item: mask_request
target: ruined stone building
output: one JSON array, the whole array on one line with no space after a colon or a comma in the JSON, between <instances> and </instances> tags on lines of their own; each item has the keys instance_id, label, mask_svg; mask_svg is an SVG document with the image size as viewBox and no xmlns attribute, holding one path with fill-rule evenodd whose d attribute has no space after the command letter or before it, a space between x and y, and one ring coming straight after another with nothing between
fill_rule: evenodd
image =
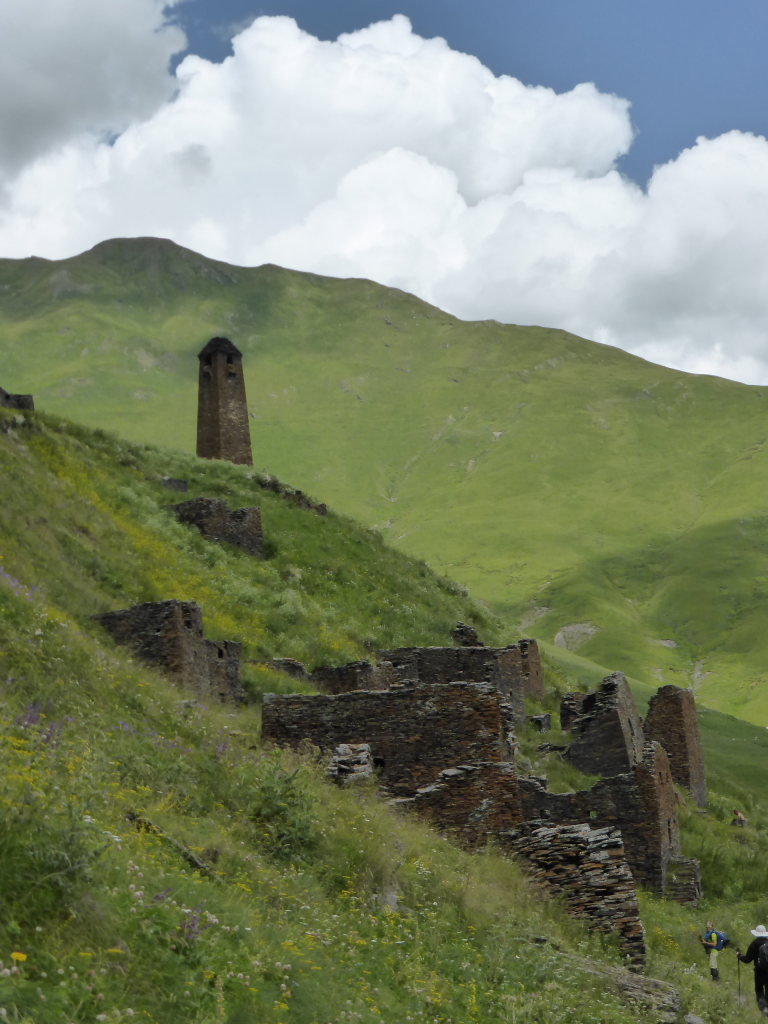
<instances>
[{"instance_id":1,"label":"ruined stone building","mask_svg":"<svg viewBox=\"0 0 768 1024\"><path fill-rule=\"evenodd\" d=\"M626 772L642 758L644 741L643 727L626 677L621 673L614 673L606 678L593 694L566 694L561 709L561 727L574 733L574 739L567 753L568 759L580 770L587 774L610 776Z\"/></svg>"},{"instance_id":2,"label":"ruined stone building","mask_svg":"<svg viewBox=\"0 0 768 1024\"><path fill-rule=\"evenodd\" d=\"M139 604L128 609L106 613L95 617L117 643L128 647L139 660L160 670L192 691L201 698L242 701L245 695L240 680L241 643L209 640L203 636L202 611L196 603L170 600Z\"/></svg>"},{"instance_id":3,"label":"ruined stone building","mask_svg":"<svg viewBox=\"0 0 768 1024\"><path fill-rule=\"evenodd\" d=\"M34 402L32 394L10 394L0 387L0 407L4 407L17 410L21 410L34 411Z\"/></svg>"},{"instance_id":4,"label":"ruined stone building","mask_svg":"<svg viewBox=\"0 0 768 1024\"><path fill-rule=\"evenodd\" d=\"M341 744L369 744L382 784L394 796L409 796L436 779L442 770L467 761L509 762L513 754L514 744L512 709L502 694L492 685L458 682L419 687L398 687L387 690L357 691L330 696L265 694L262 711L262 738L280 745L298 746L307 740L328 754Z\"/></svg>"},{"instance_id":5,"label":"ruined stone building","mask_svg":"<svg viewBox=\"0 0 768 1024\"><path fill-rule=\"evenodd\" d=\"M230 510L225 500L200 497L182 502L174 506L176 517L182 523L195 526L206 539L216 542L228 543L241 548L251 555L261 557L264 552L264 542L260 507L253 507Z\"/></svg>"},{"instance_id":6,"label":"ruined stone building","mask_svg":"<svg viewBox=\"0 0 768 1024\"><path fill-rule=\"evenodd\" d=\"M537 641L528 639L500 648L492 648L477 644L454 647L411 647L380 651L377 664L360 661L341 666L318 666L310 675L312 682L326 693L336 694L360 690L381 690L403 685L429 685L452 682L490 683L506 697L511 707L514 720L519 726L525 719L524 702L526 698L541 699L545 693Z\"/></svg>"},{"instance_id":7,"label":"ruined stone building","mask_svg":"<svg viewBox=\"0 0 768 1024\"><path fill-rule=\"evenodd\" d=\"M682 902L697 903L701 894L698 862L682 858L675 781L702 790L704 763L691 693L663 686L653 701L644 727L625 677L618 672L606 678L596 692L567 694L561 702L561 722L574 738L565 755L584 772L603 776L591 788L569 793L549 793L546 779L521 774L513 759L514 729L524 721L523 698L544 691L536 642L525 640L505 648L484 648L462 629L459 648L403 648L381 652L378 665L362 662L314 671L311 680L334 693L327 695L264 698L263 739L295 746L307 740L328 753L336 752L332 776L341 781L353 774L365 775L373 764L381 784L399 806L416 811L446 835L471 850L491 842L527 861L536 880L565 895L570 912L588 918L596 929L615 931L630 962L638 967L644 960L644 938L633 887L639 885Z\"/></svg>"},{"instance_id":8,"label":"ruined stone building","mask_svg":"<svg viewBox=\"0 0 768 1024\"><path fill-rule=\"evenodd\" d=\"M646 739L659 741L669 756L672 775L675 782L687 789L700 808L707 806L708 796L704 757L693 692L689 689L682 689L673 685L665 685L660 688L650 702L648 714L643 726Z\"/></svg>"},{"instance_id":9,"label":"ruined stone building","mask_svg":"<svg viewBox=\"0 0 768 1024\"><path fill-rule=\"evenodd\" d=\"M198 420L197 425L197 456L204 458L226 460L237 464L252 465L252 455L241 353L229 339L217 337L210 340L199 354Z\"/></svg>"}]
</instances>

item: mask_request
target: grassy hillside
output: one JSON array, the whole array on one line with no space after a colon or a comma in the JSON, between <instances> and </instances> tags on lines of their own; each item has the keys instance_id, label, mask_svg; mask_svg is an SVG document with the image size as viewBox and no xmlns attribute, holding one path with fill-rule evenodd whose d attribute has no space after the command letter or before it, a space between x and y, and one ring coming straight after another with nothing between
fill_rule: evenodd
<instances>
[{"instance_id":1,"label":"grassy hillside","mask_svg":"<svg viewBox=\"0 0 768 1024\"><path fill-rule=\"evenodd\" d=\"M505 628L445 581L337 515L321 518L256 489L249 471L121 441L42 415L24 416L0 410L0 472L6 484L0 510L0 748L4 765L0 778L0 1017L25 1024L139 1020L161 1024L341 1024L406 1021L428 1024L656 1023L654 1014L621 1003L610 982L583 972L585 957L616 968L620 955L528 888L518 866L492 853L468 856L383 804L372 790L340 791L328 784L314 758L261 749L258 733L259 693L297 685L255 662L277 653L313 661L362 655L371 644L443 642L446 628L460 617L499 640ZM652 973L679 986L687 1009L727 1024L740 1020L734 963L724 960L722 987L712 987L696 939L705 914L714 914L736 939L768 914L764 892L766 732L710 711L702 718L715 794L708 814L684 807L686 843L702 856L708 904L696 912L643 897ZM200 600L209 636L244 640L251 705L238 709L200 704L111 644L90 616L103 609L170 596ZM173 520L163 475L189 478L192 493L224 495L234 504L260 501L273 553L265 562L205 541ZM550 682L577 686L589 681L576 657L548 669ZM734 836L726 821L736 799L755 824ZM137 829L127 812L151 824Z\"/></svg>"},{"instance_id":2,"label":"grassy hillside","mask_svg":"<svg viewBox=\"0 0 768 1024\"><path fill-rule=\"evenodd\" d=\"M525 631L562 644L607 669L622 668L647 683L692 684L706 704L760 723L768 721L768 633L761 627L768 614L768 390L671 371L559 331L460 321L406 294L364 281L328 279L268 266L248 270L216 263L164 241L111 241L69 261L0 261L0 345L5 389L34 392L39 408L119 431L138 442L160 441L190 452L194 441L197 352L211 334L230 334L244 354L256 466L313 492L339 510L381 530L393 543L463 583Z\"/></svg>"}]
</instances>

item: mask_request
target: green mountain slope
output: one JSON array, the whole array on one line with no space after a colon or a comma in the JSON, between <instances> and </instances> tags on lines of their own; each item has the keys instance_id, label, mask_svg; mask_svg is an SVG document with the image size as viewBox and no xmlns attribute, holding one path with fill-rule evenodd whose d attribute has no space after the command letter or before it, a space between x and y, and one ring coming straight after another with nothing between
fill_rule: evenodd
<instances>
[{"instance_id":1,"label":"green mountain slope","mask_svg":"<svg viewBox=\"0 0 768 1024\"><path fill-rule=\"evenodd\" d=\"M324 779L324 766L313 757L263 749L259 740L259 694L299 685L260 664L265 657L290 654L312 661L363 656L373 644L441 642L456 618L472 621L493 641L504 638L504 627L451 584L340 516L320 517L258 487L249 470L126 442L46 415L0 411L0 756L0 1017L24 1024L148 1021L152 1024L341 1024L410 1020L416 1024L560 1024L657 1024L658 1014L622 1002L610 980L585 971L587 957L614 971L621 964L617 950L564 916L561 905L531 891L517 865L490 852L468 856L382 802L371 788L339 791ZM724 957L722 986L712 986L696 937L706 913L742 942L765 912L766 731L708 710L701 716L713 799L707 814L680 802L686 848L701 858L708 903L697 911L642 896L651 975L670 981L682 992L685 1010L730 1024L743 1019L734 964ZM106 609L170 596L201 601L208 636L243 640L250 702L246 707L205 706L114 646L90 616ZM191 494L225 496L232 506L260 502L272 553L265 562L209 542L175 521L162 477L188 478ZM583 687L595 670L574 655L547 673ZM754 823L740 831L727 825L735 801Z\"/></svg>"},{"instance_id":2,"label":"green mountain slope","mask_svg":"<svg viewBox=\"0 0 768 1024\"><path fill-rule=\"evenodd\" d=\"M411 296L364 281L328 279L272 267L236 269L157 240L111 241L69 261L0 261L0 345L5 389L34 392L39 407L140 439L193 449L198 350L211 334L230 334L243 352L256 464L383 532L395 545L454 577L526 631L565 645L606 668L621 668L644 681L693 684L703 702L760 723L768 720L768 632L761 627L768 613L767 485L768 390L679 373L558 331L459 321Z\"/></svg>"}]
</instances>

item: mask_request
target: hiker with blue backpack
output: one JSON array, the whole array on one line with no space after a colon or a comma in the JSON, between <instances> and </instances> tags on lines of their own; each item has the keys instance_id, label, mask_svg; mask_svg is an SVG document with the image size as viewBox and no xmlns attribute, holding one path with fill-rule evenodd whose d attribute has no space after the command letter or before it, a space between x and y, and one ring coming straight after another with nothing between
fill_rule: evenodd
<instances>
[{"instance_id":1,"label":"hiker with blue backpack","mask_svg":"<svg viewBox=\"0 0 768 1024\"><path fill-rule=\"evenodd\" d=\"M718 955L720 951L727 947L730 941L724 933L715 929L714 922L708 921L706 924L706 929L705 933L700 940L702 945L708 953L710 973L713 981L718 982L720 978L718 966Z\"/></svg>"},{"instance_id":2,"label":"hiker with blue backpack","mask_svg":"<svg viewBox=\"0 0 768 1024\"><path fill-rule=\"evenodd\" d=\"M737 957L739 962L754 964L755 993L759 1009L764 1015L768 1016L768 929L763 925L759 925L750 933L755 937L748 947L747 951L744 955L737 948Z\"/></svg>"}]
</instances>

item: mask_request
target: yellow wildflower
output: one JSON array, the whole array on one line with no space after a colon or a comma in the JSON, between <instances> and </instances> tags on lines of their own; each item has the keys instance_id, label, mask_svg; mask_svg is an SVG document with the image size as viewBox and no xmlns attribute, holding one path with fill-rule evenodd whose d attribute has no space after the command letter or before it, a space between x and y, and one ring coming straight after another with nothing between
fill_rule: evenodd
<instances>
[{"instance_id":1,"label":"yellow wildflower","mask_svg":"<svg viewBox=\"0 0 768 1024\"><path fill-rule=\"evenodd\" d=\"M11 959L17 962L24 962L27 958L27 954L17 951L13 951L11 954Z\"/></svg>"}]
</instances>

